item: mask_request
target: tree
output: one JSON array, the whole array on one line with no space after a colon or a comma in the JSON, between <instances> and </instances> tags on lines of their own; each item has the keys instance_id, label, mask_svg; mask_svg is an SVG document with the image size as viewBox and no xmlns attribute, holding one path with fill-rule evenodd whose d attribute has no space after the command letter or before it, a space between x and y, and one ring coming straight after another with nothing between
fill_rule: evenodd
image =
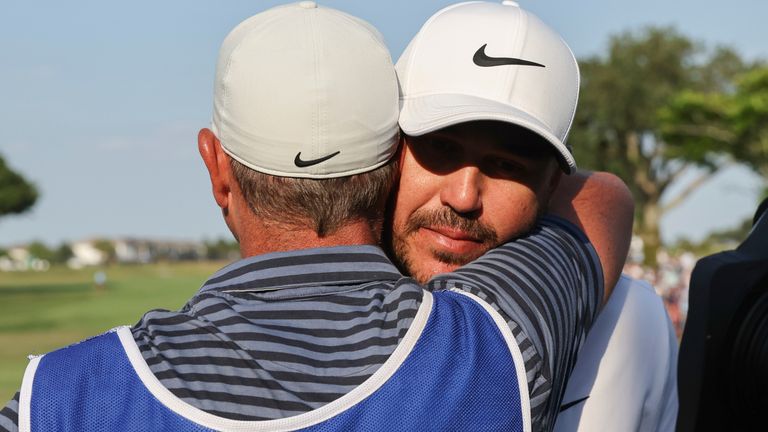
<instances>
[{"instance_id":1,"label":"tree","mask_svg":"<svg viewBox=\"0 0 768 432\"><path fill-rule=\"evenodd\" d=\"M735 91L732 96L732 115L728 118L737 137L734 151L735 157L744 162L764 178L768 175L768 67L757 67L739 77Z\"/></svg>"},{"instance_id":2,"label":"tree","mask_svg":"<svg viewBox=\"0 0 768 432\"><path fill-rule=\"evenodd\" d=\"M226 240L220 237L218 240L212 241L205 241L204 245L206 249L206 258L209 260L223 260L236 258L239 254L239 246L237 242L232 240Z\"/></svg>"},{"instance_id":3,"label":"tree","mask_svg":"<svg viewBox=\"0 0 768 432\"><path fill-rule=\"evenodd\" d=\"M0 217L5 215L22 213L32 207L38 198L38 192L34 185L30 183L7 165L4 159L0 155Z\"/></svg>"},{"instance_id":4,"label":"tree","mask_svg":"<svg viewBox=\"0 0 768 432\"><path fill-rule=\"evenodd\" d=\"M734 227L713 231L704 239L698 242L694 242L687 239L680 239L670 248L674 254L682 251L687 251L692 252L699 256L707 256L727 250L735 249L747 236L753 226L753 221L751 217L745 219Z\"/></svg>"},{"instance_id":5,"label":"tree","mask_svg":"<svg viewBox=\"0 0 768 432\"><path fill-rule=\"evenodd\" d=\"M26 248L31 256L38 259L47 261L51 264L66 264L68 260L74 256L71 248L67 243L63 242L57 248L50 248L44 243L38 240L31 242Z\"/></svg>"},{"instance_id":6,"label":"tree","mask_svg":"<svg viewBox=\"0 0 768 432\"><path fill-rule=\"evenodd\" d=\"M107 239L98 239L93 242L93 247L98 250L102 253L106 264L110 264L114 263L117 257L113 242Z\"/></svg>"},{"instance_id":7,"label":"tree","mask_svg":"<svg viewBox=\"0 0 768 432\"><path fill-rule=\"evenodd\" d=\"M747 68L736 53L723 48L708 51L670 28L649 28L637 33L625 33L611 38L607 57L595 57L581 60L582 84L580 101L570 139L579 165L590 169L611 171L623 178L633 192L637 208L635 231L643 241L646 264L656 265L656 250L660 247L660 220L663 215L681 203L717 171L728 164L723 146L693 148L687 144L662 135L662 128L665 124L660 113L683 92L724 93L732 84L732 78ZM670 185L693 167L703 167L703 173L678 195L669 199L662 205L661 200Z\"/></svg>"},{"instance_id":8,"label":"tree","mask_svg":"<svg viewBox=\"0 0 768 432\"><path fill-rule=\"evenodd\" d=\"M721 93L694 91L683 92L673 99L672 103L660 113L662 135L665 140L677 142L691 154L701 157L705 154L727 153L732 159L749 167L764 179L768 178L768 66L756 65L747 71L737 76L731 89ZM768 194L768 190L764 184L761 200Z\"/></svg>"},{"instance_id":9,"label":"tree","mask_svg":"<svg viewBox=\"0 0 768 432\"><path fill-rule=\"evenodd\" d=\"M53 252L53 262L59 264L66 264L74 255L70 245L63 241Z\"/></svg>"},{"instance_id":10,"label":"tree","mask_svg":"<svg viewBox=\"0 0 768 432\"><path fill-rule=\"evenodd\" d=\"M34 241L27 246L28 253L34 258L51 262L54 260L54 252L46 245L40 241Z\"/></svg>"}]
</instances>

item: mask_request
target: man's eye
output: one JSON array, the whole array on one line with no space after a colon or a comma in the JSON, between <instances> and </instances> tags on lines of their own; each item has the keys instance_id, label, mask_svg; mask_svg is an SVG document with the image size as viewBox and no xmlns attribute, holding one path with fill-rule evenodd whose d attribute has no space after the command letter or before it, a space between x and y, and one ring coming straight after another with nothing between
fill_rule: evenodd
<instances>
[{"instance_id":1,"label":"man's eye","mask_svg":"<svg viewBox=\"0 0 768 432\"><path fill-rule=\"evenodd\" d=\"M493 158L486 161L483 165L483 170L488 176L499 178L517 178L523 175L525 171L524 166L519 163L519 162L512 160L500 158Z\"/></svg>"},{"instance_id":2,"label":"man's eye","mask_svg":"<svg viewBox=\"0 0 768 432\"><path fill-rule=\"evenodd\" d=\"M502 172L507 172L511 173L514 172L518 172L521 168L519 164L515 162L509 160L501 159L497 159L493 162L496 169Z\"/></svg>"}]
</instances>

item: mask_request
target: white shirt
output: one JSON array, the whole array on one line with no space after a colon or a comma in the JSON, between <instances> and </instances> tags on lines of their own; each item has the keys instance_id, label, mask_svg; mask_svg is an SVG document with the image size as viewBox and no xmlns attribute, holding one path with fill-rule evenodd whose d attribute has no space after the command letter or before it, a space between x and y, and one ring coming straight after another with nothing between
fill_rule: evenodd
<instances>
[{"instance_id":1,"label":"white shirt","mask_svg":"<svg viewBox=\"0 0 768 432\"><path fill-rule=\"evenodd\" d=\"M597 318L581 350L574 370L566 388L562 406L589 397L583 401L561 411L555 425L555 432L645 431L652 432L674 431L678 407L676 374L678 343L662 300L648 283L622 275L609 300Z\"/></svg>"}]
</instances>

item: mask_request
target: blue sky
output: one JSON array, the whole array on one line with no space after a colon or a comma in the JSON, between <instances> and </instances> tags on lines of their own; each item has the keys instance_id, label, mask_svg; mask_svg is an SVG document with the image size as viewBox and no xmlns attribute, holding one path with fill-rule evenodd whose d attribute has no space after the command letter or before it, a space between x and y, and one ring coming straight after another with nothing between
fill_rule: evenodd
<instances>
[{"instance_id":1,"label":"blue sky","mask_svg":"<svg viewBox=\"0 0 768 432\"><path fill-rule=\"evenodd\" d=\"M247 17L283 1L139 0L129 2L26 0L5 0L0 7L0 151L10 164L38 184L43 196L31 213L0 219L0 246L38 239L51 243L95 236L143 236L190 239L214 238L229 235L210 195L206 173L196 151L196 132L209 124L214 70L218 46L231 28ZM561 33L579 58L604 52L609 35L650 25L673 25L684 34L711 45L722 44L734 47L746 58L768 58L767 1L739 0L728 2L681 0L665 1L585 0L577 2L532 0L520 2ZM663 221L663 236L670 239L684 235L697 238L712 229L729 227L753 212L760 179L741 168L724 172ZM319 3L362 17L381 30L395 60L424 21L438 9L454 2L433 0L392 0L388 1L330 0Z\"/></svg>"}]
</instances>

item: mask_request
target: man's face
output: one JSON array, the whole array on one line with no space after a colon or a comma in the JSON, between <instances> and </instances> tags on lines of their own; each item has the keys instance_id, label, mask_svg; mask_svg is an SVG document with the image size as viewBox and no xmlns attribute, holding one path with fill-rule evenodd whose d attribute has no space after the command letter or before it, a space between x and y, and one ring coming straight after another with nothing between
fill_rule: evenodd
<instances>
[{"instance_id":1,"label":"man's face","mask_svg":"<svg viewBox=\"0 0 768 432\"><path fill-rule=\"evenodd\" d=\"M461 124L418 137L406 137L402 157L400 185L393 199L391 247L401 268L422 283L437 274L450 271L477 258L491 248L527 232L543 210L559 178L560 171L550 146L530 132L504 123L484 121Z\"/></svg>"}]
</instances>

